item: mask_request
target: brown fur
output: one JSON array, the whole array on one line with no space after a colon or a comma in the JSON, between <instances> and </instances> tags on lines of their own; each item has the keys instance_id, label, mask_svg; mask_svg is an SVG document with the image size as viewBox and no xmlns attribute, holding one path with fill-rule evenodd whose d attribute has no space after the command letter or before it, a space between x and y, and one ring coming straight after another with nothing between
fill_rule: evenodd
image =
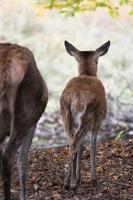
<instances>
[{"instance_id":1,"label":"brown fur","mask_svg":"<svg viewBox=\"0 0 133 200\"><path fill-rule=\"evenodd\" d=\"M80 178L80 158L81 160L83 141L85 136L89 131L93 132L91 134L92 139L91 144L91 150L92 158L91 156L92 178L93 183L96 179L95 174L95 154L96 138L98 130L102 122L106 115L107 109L106 103L105 92L104 87L102 83L97 77L97 65L98 57L106 53L108 49L110 42L106 43L95 51L80 51L70 44L71 43L66 42L65 43L67 51L70 55L74 56L78 62L79 76L76 77L70 80L66 86L62 94L60 99L61 113L63 120L65 129L67 133L69 139L70 157L70 165L67 176L65 180L65 186L70 187L74 189L76 188L79 182Z\"/></svg>"},{"instance_id":2,"label":"brown fur","mask_svg":"<svg viewBox=\"0 0 133 200\"><path fill-rule=\"evenodd\" d=\"M31 51L24 47L17 45L18 44L1 43L0 46L0 143L2 144L6 136L10 136L9 142L6 144L4 152L2 157L3 161L2 160L3 169L2 174L4 183L5 199L8 200L10 199L10 173L11 161L15 153L19 147L23 142L25 138L28 134L28 130L33 126L35 126L41 115L45 109L48 99L48 93L46 84L43 80L37 68L35 60L33 55ZM9 172L9 175L5 175L6 168Z\"/></svg>"}]
</instances>

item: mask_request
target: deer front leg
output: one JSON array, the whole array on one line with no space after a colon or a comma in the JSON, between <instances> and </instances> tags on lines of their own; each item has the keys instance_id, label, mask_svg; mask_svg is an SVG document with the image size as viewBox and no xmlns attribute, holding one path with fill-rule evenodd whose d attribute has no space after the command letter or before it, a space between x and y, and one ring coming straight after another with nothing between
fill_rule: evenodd
<instances>
[{"instance_id":1,"label":"deer front leg","mask_svg":"<svg viewBox=\"0 0 133 200\"><path fill-rule=\"evenodd\" d=\"M96 178L96 169L95 164L96 150L96 146L97 134L98 130L95 130L91 132L90 143L90 153L91 167L91 180L93 185L95 185L97 181Z\"/></svg>"},{"instance_id":2,"label":"deer front leg","mask_svg":"<svg viewBox=\"0 0 133 200\"><path fill-rule=\"evenodd\" d=\"M25 181L26 167L28 155L29 149L31 145L33 136L34 136L34 133L35 127L33 127L29 129L27 133L27 135L24 140L21 146L20 145L17 161L17 165L19 174L20 186L20 200L25 200Z\"/></svg>"}]
</instances>

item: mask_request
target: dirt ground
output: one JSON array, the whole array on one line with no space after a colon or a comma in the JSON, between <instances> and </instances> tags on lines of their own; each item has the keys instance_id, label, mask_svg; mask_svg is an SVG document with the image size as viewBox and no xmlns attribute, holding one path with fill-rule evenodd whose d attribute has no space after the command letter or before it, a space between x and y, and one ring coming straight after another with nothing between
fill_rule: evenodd
<instances>
[{"instance_id":1,"label":"dirt ground","mask_svg":"<svg viewBox=\"0 0 133 200\"><path fill-rule=\"evenodd\" d=\"M40 150L31 148L29 155L28 167L26 179L26 200L132 200L133 198L133 140L127 140L125 141L118 141L120 142L111 141L101 144L97 144L97 156L96 160L97 166L96 170L98 183L96 187L92 186L90 179L90 165L89 146L85 146L85 150L83 155L82 164L82 174L81 183L77 191L68 191L63 188L63 183L66 171L68 164L68 147L53 148ZM18 199L19 184L17 171L16 166L13 168L12 183L12 188L15 192L15 196L14 199ZM0 200L4 199L3 198L2 182L0 179Z\"/></svg>"}]
</instances>

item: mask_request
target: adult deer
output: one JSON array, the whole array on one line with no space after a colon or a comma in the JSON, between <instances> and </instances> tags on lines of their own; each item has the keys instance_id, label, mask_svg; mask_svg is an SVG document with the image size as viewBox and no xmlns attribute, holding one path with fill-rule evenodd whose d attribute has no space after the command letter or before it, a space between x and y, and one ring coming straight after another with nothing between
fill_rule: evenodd
<instances>
[{"instance_id":1,"label":"adult deer","mask_svg":"<svg viewBox=\"0 0 133 200\"><path fill-rule=\"evenodd\" d=\"M80 181L80 163L83 150L83 145L84 139L88 132L91 132L90 145L91 170L91 179L94 184L96 181L95 159L96 149L96 142L97 134L102 122L106 115L106 99L105 94L104 87L101 81L97 77L97 68L98 58L104 55L108 51L110 44L110 40L98 48L94 51L80 51L72 45L65 40L65 46L68 53L72 56L74 56L78 63L79 76L71 79L67 84L64 90L60 99L61 114L63 119L65 129L68 136L69 142L69 150L70 162L69 167L66 178L64 184L66 188L76 189Z\"/></svg>"},{"instance_id":2,"label":"adult deer","mask_svg":"<svg viewBox=\"0 0 133 200\"><path fill-rule=\"evenodd\" d=\"M30 50L24 47L20 46L16 44L4 43L0 43L0 142L1 150L0 154L1 156L0 160L2 175L4 191L4 200L11 200L11 194L10 190L11 184L11 172L12 162L18 149L19 149L17 164L19 173L20 185L20 199L25 200L25 172L26 164L28 153L29 148L31 144L37 122L44 111L48 100L48 93L46 84L43 80L38 69L33 55ZM3 148L3 143L6 137L6 136L10 136L8 141Z\"/></svg>"}]
</instances>

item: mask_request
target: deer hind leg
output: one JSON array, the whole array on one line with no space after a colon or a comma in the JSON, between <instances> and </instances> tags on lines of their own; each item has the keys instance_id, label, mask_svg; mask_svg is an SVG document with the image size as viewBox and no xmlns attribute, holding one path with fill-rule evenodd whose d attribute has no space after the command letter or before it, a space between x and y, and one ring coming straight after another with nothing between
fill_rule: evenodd
<instances>
[{"instance_id":1,"label":"deer hind leg","mask_svg":"<svg viewBox=\"0 0 133 200\"><path fill-rule=\"evenodd\" d=\"M19 150L17 161L17 165L19 174L20 186L20 200L25 200L25 181L26 167L28 156L29 149L31 145L34 134L35 129L35 125L34 127L31 127L28 131L26 137L25 137L23 142L20 147Z\"/></svg>"},{"instance_id":2,"label":"deer hind leg","mask_svg":"<svg viewBox=\"0 0 133 200\"><path fill-rule=\"evenodd\" d=\"M88 128L86 127L81 126L77 132L74 136L72 140L73 141L70 145L70 158L71 168L70 172L71 170L70 184L70 188L75 189L77 189L77 187L80 181L80 166L81 158L83 150L83 146L82 148L84 138L88 131Z\"/></svg>"},{"instance_id":3,"label":"deer hind leg","mask_svg":"<svg viewBox=\"0 0 133 200\"><path fill-rule=\"evenodd\" d=\"M71 139L73 133L72 130L72 120L71 113L68 106L67 108L64 103L63 105L63 102L60 103L62 103L61 106L61 112L64 125L65 130L68 137L69 144ZM70 162L68 168L64 182L64 185L65 189L69 189L70 185L71 168L71 163ZM69 152L70 150L70 144L69 146Z\"/></svg>"},{"instance_id":4,"label":"deer hind leg","mask_svg":"<svg viewBox=\"0 0 133 200\"><path fill-rule=\"evenodd\" d=\"M81 143L83 143L84 138L88 131L88 124L86 120L86 109L82 109L84 110L79 114L77 118L77 122L79 127L78 130L74 130L74 126L73 121L70 110L65 108L65 106L62 108L65 109L62 113L64 113L63 118L64 123L66 132L68 136L69 140L69 159L70 161L68 170L67 175L65 179L64 184L64 185L67 190L70 186L72 189L76 189L80 179L80 163L82 153L81 147L82 147ZM78 162L79 164L77 164Z\"/></svg>"},{"instance_id":5,"label":"deer hind leg","mask_svg":"<svg viewBox=\"0 0 133 200\"><path fill-rule=\"evenodd\" d=\"M91 133L90 137L91 135L90 140L90 153L91 167L91 180L93 185L95 185L97 181L96 178L96 168L95 164L96 150L96 146L97 136L100 125L98 125L92 129Z\"/></svg>"},{"instance_id":6,"label":"deer hind leg","mask_svg":"<svg viewBox=\"0 0 133 200\"><path fill-rule=\"evenodd\" d=\"M70 143L69 146L69 153L70 159L69 163L70 161L69 165L67 175L64 182L65 189L69 189L71 186L71 189L76 189L77 186L80 181L80 162L83 150L82 145L80 145L80 147L78 151L76 153L74 150L72 145Z\"/></svg>"},{"instance_id":7,"label":"deer hind leg","mask_svg":"<svg viewBox=\"0 0 133 200\"><path fill-rule=\"evenodd\" d=\"M22 143L26 135L24 134L26 133L23 129L23 131L18 131L14 129L14 133L12 130L13 135L12 133L8 142L5 147L5 149L2 156L2 175L4 191L4 200L11 200L11 194L10 190L11 186L11 172L12 162L19 147ZM20 129L21 130L21 126Z\"/></svg>"},{"instance_id":8,"label":"deer hind leg","mask_svg":"<svg viewBox=\"0 0 133 200\"><path fill-rule=\"evenodd\" d=\"M80 167L81 159L83 151L83 143L81 143L77 153L76 164L76 177L78 185L80 182L81 176L80 171Z\"/></svg>"},{"instance_id":9,"label":"deer hind leg","mask_svg":"<svg viewBox=\"0 0 133 200\"><path fill-rule=\"evenodd\" d=\"M67 173L64 181L64 185L65 189L69 189L70 188L70 184L71 170L71 161L69 164ZM70 140L71 136L69 136L73 134L71 133L73 132L69 133L67 124L65 124L65 129L67 132L69 139L69 157L70 155L71 150L70 146L70 142L71 138Z\"/></svg>"},{"instance_id":10,"label":"deer hind leg","mask_svg":"<svg viewBox=\"0 0 133 200\"><path fill-rule=\"evenodd\" d=\"M80 144L79 148L76 151L73 145L70 145L70 170L69 168L70 174L70 188L75 190L80 182L80 166L81 158L83 151L83 144Z\"/></svg>"},{"instance_id":11,"label":"deer hind leg","mask_svg":"<svg viewBox=\"0 0 133 200\"><path fill-rule=\"evenodd\" d=\"M0 132L0 174L1 176L2 164L2 158L3 148L3 144L2 144L6 137L6 135L5 134Z\"/></svg>"},{"instance_id":12,"label":"deer hind leg","mask_svg":"<svg viewBox=\"0 0 133 200\"><path fill-rule=\"evenodd\" d=\"M70 144L70 148L69 146L70 152L69 154L70 158L70 166L69 164L70 170L69 168L70 174L70 188L72 189L76 189L77 185L76 174L76 163L77 153L78 152L74 151L73 145Z\"/></svg>"},{"instance_id":13,"label":"deer hind leg","mask_svg":"<svg viewBox=\"0 0 133 200\"><path fill-rule=\"evenodd\" d=\"M80 179L80 164L81 158L83 151L83 146L84 138L88 132L89 128L89 124L86 118L86 112L84 112L82 116L81 114L80 120L79 127L78 129L73 136L70 143L70 154L71 170L71 177L70 186L72 189L76 189L79 183Z\"/></svg>"}]
</instances>

